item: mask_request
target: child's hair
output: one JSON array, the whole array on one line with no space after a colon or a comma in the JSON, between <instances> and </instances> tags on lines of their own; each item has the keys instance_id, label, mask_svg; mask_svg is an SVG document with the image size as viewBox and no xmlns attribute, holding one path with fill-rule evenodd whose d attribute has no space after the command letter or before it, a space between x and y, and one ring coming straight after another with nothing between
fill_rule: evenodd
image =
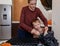
<instances>
[{"instance_id":1,"label":"child's hair","mask_svg":"<svg viewBox=\"0 0 60 46\"><path fill-rule=\"evenodd\" d=\"M32 20L32 24L31 22L32 26L34 21L36 24L37 20L40 24L40 20L39 19L36 19Z\"/></svg>"}]
</instances>

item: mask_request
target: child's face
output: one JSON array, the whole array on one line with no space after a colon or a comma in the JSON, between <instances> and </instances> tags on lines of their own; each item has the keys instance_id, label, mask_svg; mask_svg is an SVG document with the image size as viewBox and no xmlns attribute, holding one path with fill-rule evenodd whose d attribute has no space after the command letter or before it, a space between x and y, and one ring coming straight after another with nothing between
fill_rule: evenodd
<instances>
[{"instance_id":1,"label":"child's face","mask_svg":"<svg viewBox=\"0 0 60 46\"><path fill-rule=\"evenodd\" d=\"M35 29L39 29L40 27L40 22L38 21L34 22L33 21L33 26Z\"/></svg>"}]
</instances>

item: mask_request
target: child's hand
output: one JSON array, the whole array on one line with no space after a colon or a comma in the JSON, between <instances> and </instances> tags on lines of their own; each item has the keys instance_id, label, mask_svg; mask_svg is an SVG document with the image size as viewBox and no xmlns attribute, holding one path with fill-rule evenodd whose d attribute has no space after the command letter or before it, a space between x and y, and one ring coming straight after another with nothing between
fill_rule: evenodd
<instances>
[{"instance_id":1,"label":"child's hand","mask_svg":"<svg viewBox=\"0 0 60 46\"><path fill-rule=\"evenodd\" d=\"M45 30L46 31L48 31L48 27L46 25Z\"/></svg>"},{"instance_id":2,"label":"child's hand","mask_svg":"<svg viewBox=\"0 0 60 46\"><path fill-rule=\"evenodd\" d=\"M47 33L48 35L47 30L48 32L48 27L45 27L44 37Z\"/></svg>"},{"instance_id":3,"label":"child's hand","mask_svg":"<svg viewBox=\"0 0 60 46\"><path fill-rule=\"evenodd\" d=\"M47 33L48 34L46 30L44 33L44 37Z\"/></svg>"}]
</instances>

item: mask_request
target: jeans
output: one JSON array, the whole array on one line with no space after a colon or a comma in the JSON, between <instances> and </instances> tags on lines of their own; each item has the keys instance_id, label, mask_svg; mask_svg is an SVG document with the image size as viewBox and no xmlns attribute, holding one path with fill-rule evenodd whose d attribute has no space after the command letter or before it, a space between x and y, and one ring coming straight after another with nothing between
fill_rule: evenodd
<instances>
[{"instance_id":1,"label":"jeans","mask_svg":"<svg viewBox=\"0 0 60 46\"><path fill-rule=\"evenodd\" d=\"M17 33L18 38L32 38L33 35L30 33L24 30L20 29L19 30L18 28Z\"/></svg>"}]
</instances>

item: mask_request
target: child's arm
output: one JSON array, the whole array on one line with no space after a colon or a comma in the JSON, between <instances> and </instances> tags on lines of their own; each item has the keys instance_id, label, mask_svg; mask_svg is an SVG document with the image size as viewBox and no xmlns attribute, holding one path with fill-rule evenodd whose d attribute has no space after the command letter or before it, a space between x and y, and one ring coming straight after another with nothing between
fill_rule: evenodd
<instances>
[{"instance_id":1,"label":"child's arm","mask_svg":"<svg viewBox=\"0 0 60 46\"><path fill-rule=\"evenodd\" d=\"M48 29L48 27L45 27L44 37L47 33Z\"/></svg>"}]
</instances>

